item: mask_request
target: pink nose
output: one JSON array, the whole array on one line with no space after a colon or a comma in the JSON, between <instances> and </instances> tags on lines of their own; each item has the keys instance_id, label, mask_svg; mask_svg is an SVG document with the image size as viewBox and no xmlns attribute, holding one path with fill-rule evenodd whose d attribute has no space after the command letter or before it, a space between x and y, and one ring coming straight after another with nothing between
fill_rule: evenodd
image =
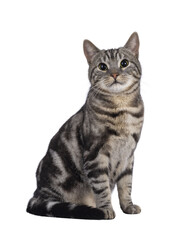
<instances>
[{"instance_id":1,"label":"pink nose","mask_svg":"<svg viewBox=\"0 0 180 240\"><path fill-rule=\"evenodd\" d=\"M116 79L118 75L117 73L113 73L112 75L115 80L116 80Z\"/></svg>"}]
</instances>

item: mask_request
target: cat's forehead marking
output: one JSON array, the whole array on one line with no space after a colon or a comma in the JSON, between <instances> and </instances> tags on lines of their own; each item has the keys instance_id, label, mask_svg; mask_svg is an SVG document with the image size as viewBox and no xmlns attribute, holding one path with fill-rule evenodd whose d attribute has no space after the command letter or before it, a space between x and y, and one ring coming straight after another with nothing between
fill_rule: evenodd
<instances>
[{"instance_id":1,"label":"cat's forehead marking","mask_svg":"<svg viewBox=\"0 0 180 240\"><path fill-rule=\"evenodd\" d=\"M108 63L113 61L117 61L117 62L123 58L124 56L125 55L121 53L120 54L119 49L109 49L107 50L103 50L101 55L102 59L103 60Z\"/></svg>"},{"instance_id":2,"label":"cat's forehead marking","mask_svg":"<svg viewBox=\"0 0 180 240\"><path fill-rule=\"evenodd\" d=\"M119 50L117 49L109 49L104 51L105 57L106 55L108 59L110 60L113 59L111 60L116 59L119 57Z\"/></svg>"}]
</instances>

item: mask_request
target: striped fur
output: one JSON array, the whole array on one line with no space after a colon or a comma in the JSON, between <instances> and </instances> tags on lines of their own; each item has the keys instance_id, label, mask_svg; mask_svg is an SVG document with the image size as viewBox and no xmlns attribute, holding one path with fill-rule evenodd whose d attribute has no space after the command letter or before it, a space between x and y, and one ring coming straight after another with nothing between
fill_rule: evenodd
<instances>
[{"instance_id":1,"label":"striped fur","mask_svg":"<svg viewBox=\"0 0 180 240\"><path fill-rule=\"evenodd\" d=\"M140 212L140 208L132 203L131 196L132 178L134 158L134 152L140 137L141 130L143 123L144 108L142 99L140 93L140 85L141 69L138 57L139 40L137 33L133 33L124 47L118 49L100 50L87 40L84 41L84 50L89 66L89 78L91 85L86 101L83 107L64 124L50 142L46 155L40 162L36 173L37 179L37 188L28 204L27 212L37 215L69 218L92 219L113 219L115 216L111 202L111 193L115 185L117 185L121 209L126 213L133 214ZM120 67L122 59L128 60L128 67ZM106 71L103 71L98 67L100 63L104 63L107 67Z\"/></svg>"}]
</instances>

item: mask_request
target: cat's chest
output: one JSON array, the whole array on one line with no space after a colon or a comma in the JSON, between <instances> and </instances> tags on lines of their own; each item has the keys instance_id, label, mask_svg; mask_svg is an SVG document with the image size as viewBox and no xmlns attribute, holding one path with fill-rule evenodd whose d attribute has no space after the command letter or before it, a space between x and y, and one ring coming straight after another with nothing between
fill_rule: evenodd
<instances>
[{"instance_id":1,"label":"cat's chest","mask_svg":"<svg viewBox=\"0 0 180 240\"><path fill-rule=\"evenodd\" d=\"M112 130L116 131L116 133L120 135L123 134L127 134L125 135L132 134L141 130L143 121L143 117L142 119L136 117L129 113L124 111L125 112L120 112L118 116L114 117L108 116L106 118L105 124L108 129L112 129Z\"/></svg>"}]
</instances>

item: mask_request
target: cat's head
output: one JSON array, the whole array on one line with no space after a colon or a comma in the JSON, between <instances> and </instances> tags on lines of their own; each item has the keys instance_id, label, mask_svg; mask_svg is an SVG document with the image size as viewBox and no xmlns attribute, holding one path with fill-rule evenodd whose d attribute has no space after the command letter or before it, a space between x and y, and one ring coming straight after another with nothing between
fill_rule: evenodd
<instances>
[{"instance_id":1,"label":"cat's head","mask_svg":"<svg viewBox=\"0 0 180 240\"><path fill-rule=\"evenodd\" d=\"M137 33L135 31L130 37L127 42L123 47L116 49L104 50L100 50L92 43L88 40L84 40L84 52L88 62L89 66L89 79L91 83L92 87L97 88L95 89L101 90L108 93L116 94L124 92L128 92L133 86L138 85L140 80L141 74L141 68L140 63L138 59L139 47L139 38Z\"/></svg>"}]
</instances>

